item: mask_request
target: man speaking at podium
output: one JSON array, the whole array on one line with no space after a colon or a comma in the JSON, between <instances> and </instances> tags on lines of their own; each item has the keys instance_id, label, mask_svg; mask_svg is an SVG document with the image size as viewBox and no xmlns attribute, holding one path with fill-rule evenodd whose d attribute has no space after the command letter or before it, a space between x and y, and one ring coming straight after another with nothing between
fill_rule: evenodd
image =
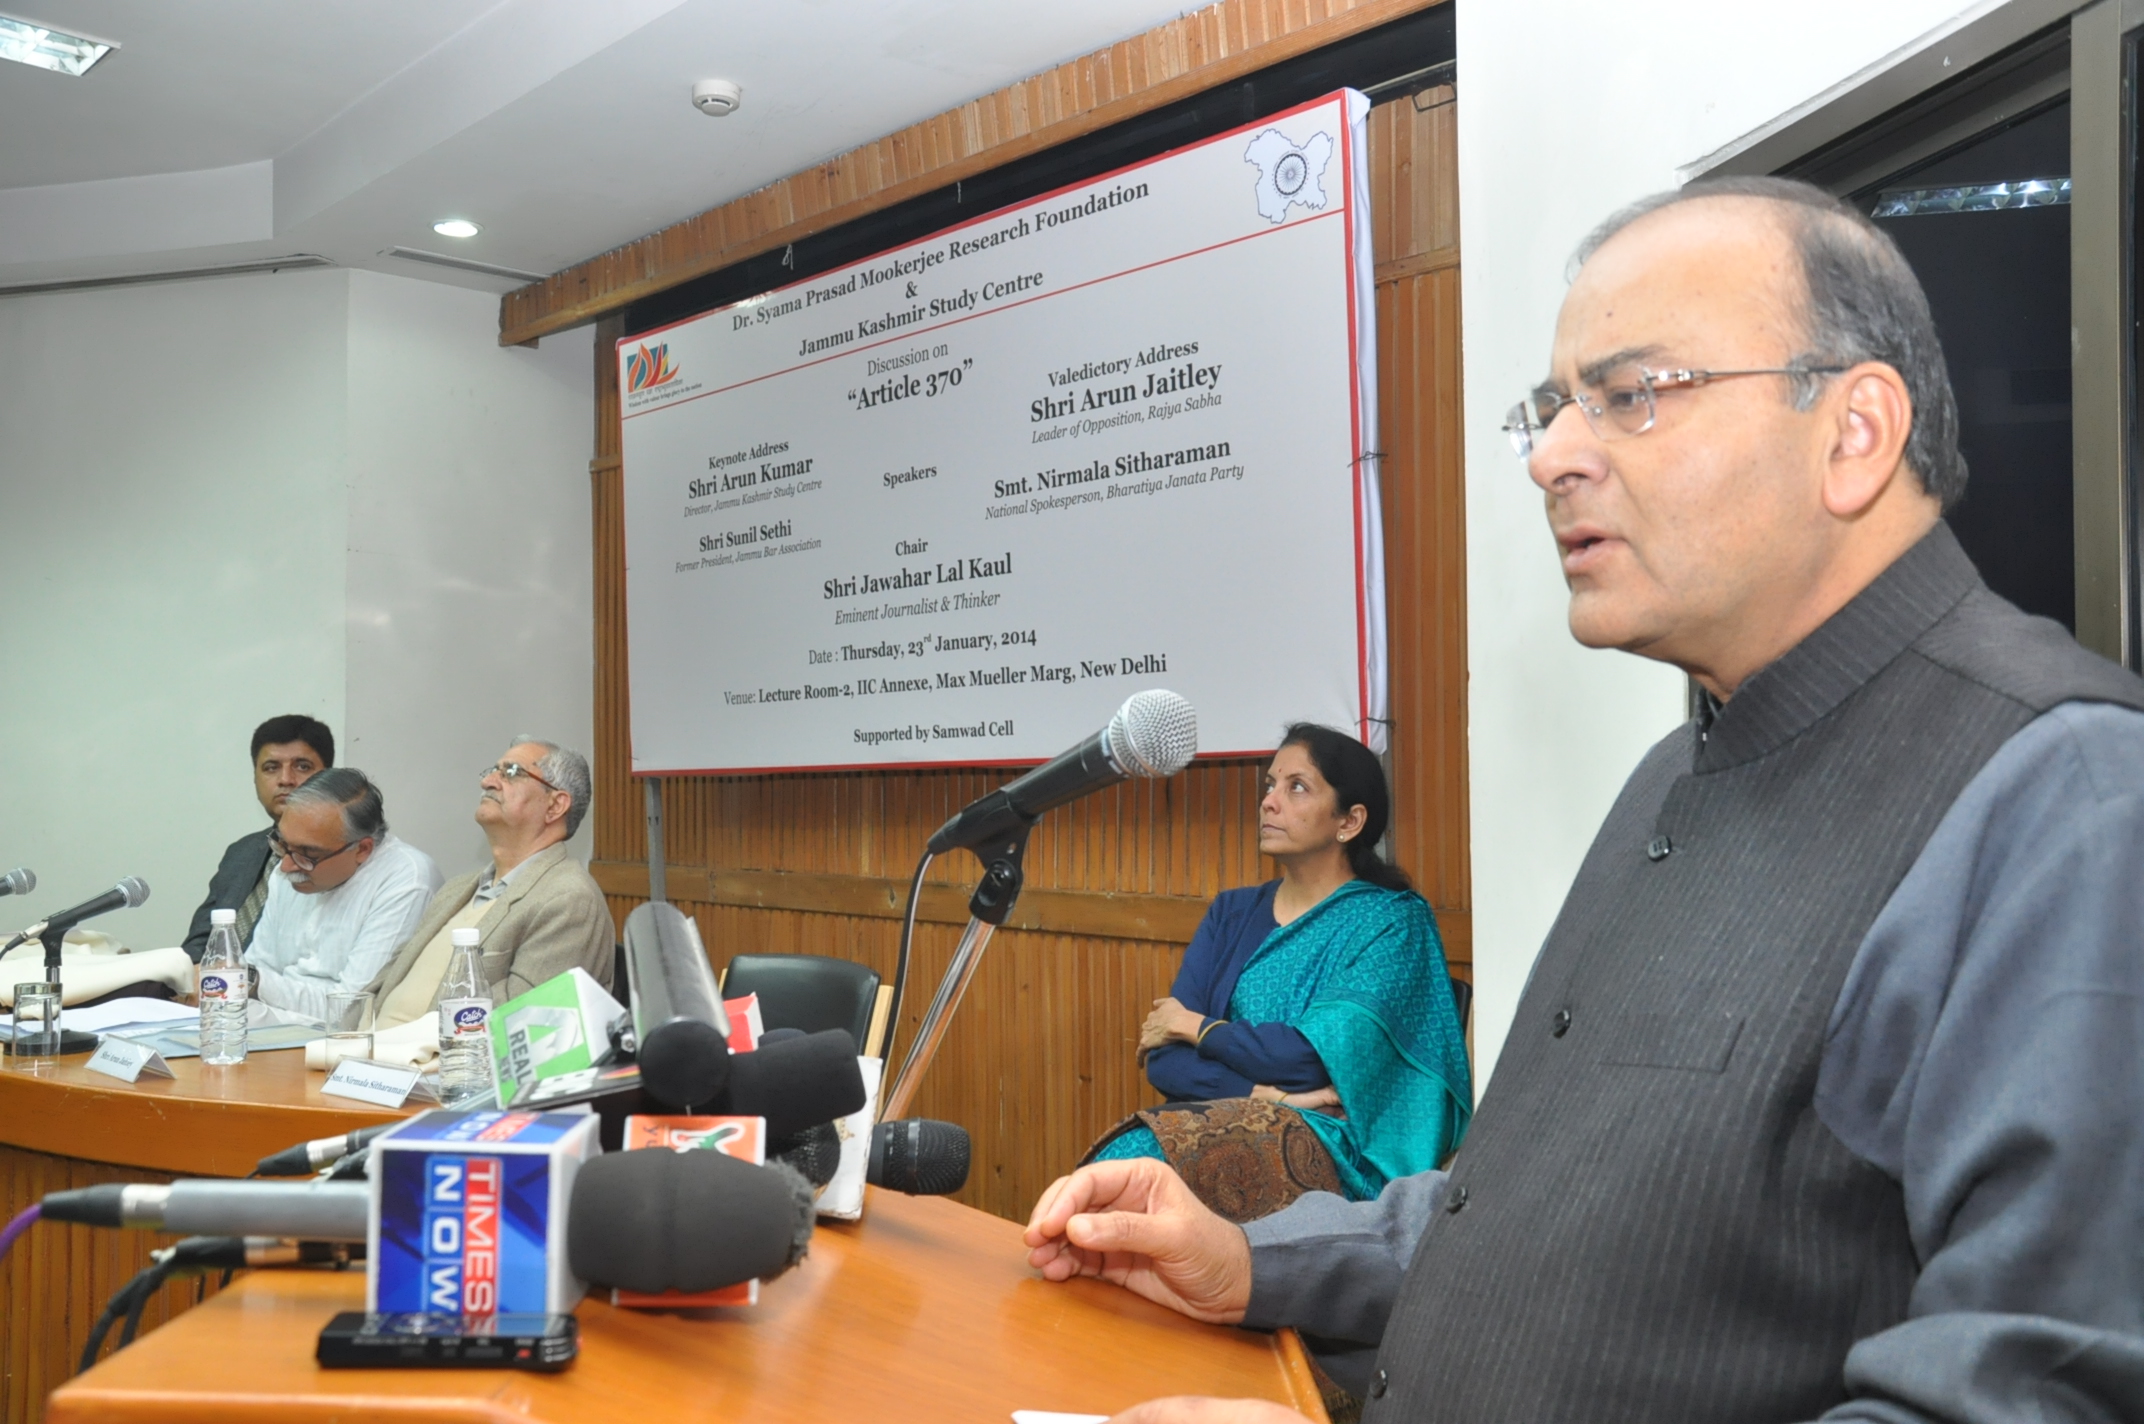
<instances>
[{"instance_id":1,"label":"man speaking at podium","mask_svg":"<svg viewBox=\"0 0 2144 1424\"><path fill-rule=\"evenodd\" d=\"M1210 1215L1159 1162L1100 1162L1051 1186L1029 1225L1030 1260L1051 1279L1098 1274L1198 1318L1301 1329L1338 1347L1328 1366L1366 1399L1366 1421L1749 1423L2144 1419L2144 684L1989 593L1941 517L1965 490L1955 410L1926 299L1897 249L1868 221L1817 190L1779 180L1739 180L1658 197L1614 217L1587 242L1557 325L1549 380L1513 411L1508 428L1546 500L1579 641L1671 662L1704 689L1700 713L1647 754L1609 814L1541 951L1470 1136L1447 1170L1402 1179L1361 1205L1318 1193L1242 1229ZM1140 1422L1294 1419L1272 1404L1169 1399L1130 1412Z\"/></svg>"}]
</instances>

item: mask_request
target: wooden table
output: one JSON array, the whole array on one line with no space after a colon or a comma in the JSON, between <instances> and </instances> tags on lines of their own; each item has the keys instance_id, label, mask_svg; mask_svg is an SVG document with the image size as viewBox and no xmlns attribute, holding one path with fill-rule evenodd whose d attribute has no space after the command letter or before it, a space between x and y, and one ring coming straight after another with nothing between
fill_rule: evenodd
<instances>
[{"instance_id":1,"label":"wooden table","mask_svg":"<svg viewBox=\"0 0 2144 1424\"><path fill-rule=\"evenodd\" d=\"M363 1308L363 1274L262 1270L57 1390L48 1404L48 1424L147 1420L222 1424L250 1420L427 1419L622 1424L691 1420L813 1424L978 1421L1007 1424L1014 1408L1109 1414L1149 1397L1181 1393L1263 1397L1287 1402L1321 1423L1326 1417L1297 1337L1199 1325L1114 1287L1087 1280L1052 1286L1027 1269L1019 1226L943 1199L909 1198L872 1189L862 1223L821 1225L803 1265L764 1286L758 1307L677 1312L626 1312L589 1299L577 1311L583 1336L579 1361L555 1377L504 1370L321 1370L312 1360L318 1330L336 1311Z\"/></svg>"},{"instance_id":2,"label":"wooden table","mask_svg":"<svg viewBox=\"0 0 2144 1424\"><path fill-rule=\"evenodd\" d=\"M302 1050L254 1054L244 1065L218 1068L185 1058L171 1064L176 1078L129 1084L85 1071L86 1054L60 1059L0 1058L0 1221L53 1191L110 1182L166 1181L175 1176L244 1176L261 1157L295 1143L389 1120L399 1115L319 1094L325 1075L305 1071ZM162 1234L41 1224L31 1228L0 1267L0 1422L36 1424L48 1392L71 1375L91 1325L111 1294L148 1263L148 1252L175 1239ZM192 1281L169 1286L145 1314L145 1324L164 1320L193 1303Z\"/></svg>"}]
</instances>

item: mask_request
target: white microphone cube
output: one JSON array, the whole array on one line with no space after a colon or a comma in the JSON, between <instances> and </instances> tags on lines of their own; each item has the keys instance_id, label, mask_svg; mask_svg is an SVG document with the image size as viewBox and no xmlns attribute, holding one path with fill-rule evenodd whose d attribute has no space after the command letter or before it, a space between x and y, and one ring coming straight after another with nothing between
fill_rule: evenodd
<instances>
[{"instance_id":1,"label":"white microphone cube","mask_svg":"<svg viewBox=\"0 0 2144 1424\"><path fill-rule=\"evenodd\" d=\"M375 1313L490 1314L505 1312L562 1313L570 1311L587 1289L569 1270L565 1227L573 1182L581 1163L598 1154L599 1119L592 1114L441 1110L421 1114L373 1142L370 1169L371 1206L368 1225L367 1310Z\"/></svg>"}]
</instances>

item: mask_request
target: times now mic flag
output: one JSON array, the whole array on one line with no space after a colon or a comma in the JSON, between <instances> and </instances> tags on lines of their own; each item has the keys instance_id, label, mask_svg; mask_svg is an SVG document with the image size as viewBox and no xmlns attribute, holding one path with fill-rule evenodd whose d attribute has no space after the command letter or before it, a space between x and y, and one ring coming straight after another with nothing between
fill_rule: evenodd
<instances>
[{"instance_id":1,"label":"times now mic flag","mask_svg":"<svg viewBox=\"0 0 2144 1424\"><path fill-rule=\"evenodd\" d=\"M568 1269L564 1229L573 1180L581 1163L598 1152L595 1115L489 1111L432 1111L411 1120L373 1143L367 1274L367 1310L385 1313L488 1314L507 1312L562 1313L571 1310L587 1289Z\"/></svg>"}]
</instances>

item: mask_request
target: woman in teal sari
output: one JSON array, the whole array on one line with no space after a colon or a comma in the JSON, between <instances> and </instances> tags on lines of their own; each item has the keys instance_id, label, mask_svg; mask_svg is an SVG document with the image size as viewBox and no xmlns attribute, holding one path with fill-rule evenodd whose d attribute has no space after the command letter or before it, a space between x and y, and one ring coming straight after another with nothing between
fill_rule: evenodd
<instances>
[{"instance_id":1,"label":"woman in teal sari","mask_svg":"<svg viewBox=\"0 0 2144 1424\"><path fill-rule=\"evenodd\" d=\"M1456 1147L1471 1113L1471 1088L1462 1031L1431 910L1374 848L1389 821L1389 796L1378 760L1359 741L1326 727L1300 723L1288 731L1267 772L1259 814L1259 848L1279 862L1280 879L1218 896L1194 937L1170 996L1158 1002L1142 1029L1141 1050L1150 1081L1172 1101L1126 1120L1091 1151L1088 1160L1149 1155L1167 1160L1211 1208L1240 1222L1271 1213L1309 1189L1370 1200L1392 1179L1435 1167Z\"/></svg>"}]
</instances>

